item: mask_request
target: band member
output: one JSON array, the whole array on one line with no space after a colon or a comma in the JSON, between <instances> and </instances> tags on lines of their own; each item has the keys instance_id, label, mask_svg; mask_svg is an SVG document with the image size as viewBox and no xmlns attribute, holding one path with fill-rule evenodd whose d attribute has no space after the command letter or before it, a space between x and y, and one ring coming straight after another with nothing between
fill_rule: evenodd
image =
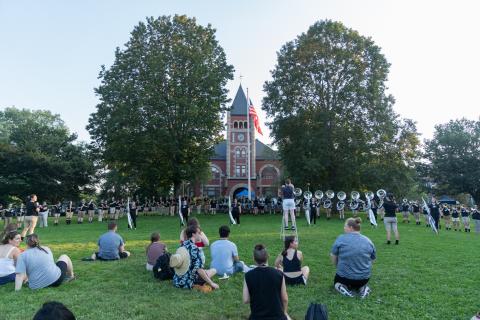
<instances>
[{"instance_id":1,"label":"band member","mask_svg":"<svg viewBox=\"0 0 480 320\"><path fill-rule=\"evenodd\" d=\"M292 225L291 230L296 230L295 209L294 191L294 187L290 179L286 179L286 183L281 190L282 194L283 214L284 222L284 226L285 230L289 230L288 223L288 215L290 214L291 221Z\"/></svg>"},{"instance_id":2,"label":"band member","mask_svg":"<svg viewBox=\"0 0 480 320\"><path fill-rule=\"evenodd\" d=\"M215 198L213 198L210 202L210 211L212 215L215 215L217 210L217 202Z\"/></svg>"},{"instance_id":3,"label":"band member","mask_svg":"<svg viewBox=\"0 0 480 320\"><path fill-rule=\"evenodd\" d=\"M462 206L461 208L462 224L463 222L465 232L470 232L470 217L469 219L470 214L469 210L466 207Z\"/></svg>"},{"instance_id":4,"label":"band member","mask_svg":"<svg viewBox=\"0 0 480 320\"><path fill-rule=\"evenodd\" d=\"M402 223L408 222L407 223L411 222L409 220L409 205L407 201L403 201L401 208L402 212L402 218L403 216Z\"/></svg>"},{"instance_id":5,"label":"band member","mask_svg":"<svg viewBox=\"0 0 480 320\"><path fill-rule=\"evenodd\" d=\"M89 223L92 223L94 218L95 208L96 206L92 199L91 199L88 204L87 206L88 212L88 219Z\"/></svg>"},{"instance_id":6,"label":"band member","mask_svg":"<svg viewBox=\"0 0 480 320\"><path fill-rule=\"evenodd\" d=\"M345 206L341 206L338 211L339 215L339 219L342 220L346 219L345 218Z\"/></svg>"},{"instance_id":7,"label":"band member","mask_svg":"<svg viewBox=\"0 0 480 320\"><path fill-rule=\"evenodd\" d=\"M391 244L391 232L393 231L395 235L395 240L396 238L395 244L398 245L399 243L399 234L398 230L396 213L398 206L396 202L392 193L388 193L384 201L383 206L385 211L384 224L386 229L387 235L387 244Z\"/></svg>"},{"instance_id":8,"label":"band member","mask_svg":"<svg viewBox=\"0 0 480 320\"><path fill-rule=\"evenodd\" d=\"M87 212L88 206L85 201L86 200L82 200L80 204L79 204L77 216L77 222L78 224L82 224L83 222L83 220Z\"/></svg>"},{"instance_id":9,"label":"band member","mask_svg":"<svg viewBox=\"0 0 480 320\"><path fill-rule=\"evenodd\" d=\"M265 212L265 199L263 196L259 198L258 202L258 206L259 212L260 214L264 214Z\"/></svg>"},{"instance_id":10,"label":"band member","mask_svg":"<svg viewBox=\"0 0 480 320\"><path fill-rule=\"evenodd\" d=\"M460 219L459 215L460 209L459 207L453 207L452 212L452 218L454 231L461 231L460 224Z\"/></svg>"},{"instance_id":11,"label":"band member","mask_svg":"<svg viewBox=\"0 0 480 320\"><path fill-rule=\"evenodd\" d=\"M103 220L104 215L106 218L108 214L108 206L106 202L107 201L102 200L98 209L98 221L100 222L104 221Z\"/></svg>"},{"instance_id":12,"label":"band member","mask_svg":"<svg viewBox=\"0 0 480 320\"><path fill-rule=\"evenodd\" d=\"M115 218L115 214L116 210L117 202L116 202L114 197L113 196L111 200L108 204L109 210L109 220L113 220Z\"/></svg>"},{"instance_id":13,"label":"band member","mask_svg":"<svg viewBox=\"0 0 480 320\"><path fill-rule=\"evenodd\" d=\"M440 206L435 197L436 196L432 196L432 198L431 202L429 206L430 210L430 214L432 217L434 221L435 226L438 232L439 228L440 210Z\"/></svg>"},{"instance_id":14,"label":"band member","mask_svg":"<svg viewBox=\"0 0 480 320\"><path fill-rule=\"evenodd\" d=\"M420 206L419 206L417 201L414 201L412 204L412 209L413 213L416 223L416 225L420 225L421 224L420 219Z\"/></svg>"},{"instance_id":15,"label":"band member","mask_svg":"<svg viewBox=\"0 0 480 320\"><path fill-rule=\"evenodd\" d=\"M310 224L316 224L317 215L318 209L318 203L316 198L315 197L311 197L313 198L310 201Z\"/></svg>"},{"instance_id":16,"label":"band member","mask_svg":"<svg viewBox=\"0 0 480 320\"><path fill-rule=\"evenodd\" d=\"M25 221L25 225L23 230L21 234L22 240L26 235L28 231L29 235L34 233L38 218L39 208L37 200L37 196L33 193L29 198L29 200L26 205Z\"/></svg>"},{"instance_id":17,"label":"band member","mask_svg":"<svg viewBox=\"0 0 480 320\"><path fill-rule=\"evenodd\" d=\"M186 223L188 223L188 218L190 214L190 207L187 199L186 197L182 199L181 206L180 210L184 221Z\"/></svg>"},{"instance_id":18,"label":"band member","mask_svg":"<svg viewBox=\"0 0 480 320\"><path fill-rule=\"evenodd\" d=\"M375 218L375 221L378 221L378 205L375 198L374 197L371 201L370 205L371 205L370 207ZM371 224L372 225L373 225L372 221Z\"/></svg>"},{"instance_id":19,"label":"band member","mask_svg":"<svg viewBox=\"0 0 480 320\"><path fill-rule=\"evenodd\" d=\"M129 202L129 208L128 208L132 222L133 227L136 231L137 223L136 225L138 209L136 202L133 200ZM130 227L129 225L128 227Z\"/></svg>"},{"instance_id":20,"label":"band member","mask_svg":"<svg viewBox=\"0 0 480 320\"><path fill-rule=\"evenodd\" d=\"M239 204L236 197L235 199L234 197L231 210L232 216L238 225L240 224L240 215L242 211L240 202Z\"/></svg>"},{"instance_id":21,"label":"band member","mask_svg":"<svg viewBox=\"0 0 480 320\"><path fill-rule=\"evenodd\" d=\"M442 212L445 223L445 229L447 230L451 230L451 212L449 207L445 204L443 207Z\"/></svg>"},{"instance_id":22,"label":"band member","mask_svg":"<svg viewBox=\"0 0 480 320\"><path fill-rule=\"evenodd\" d=\"M54 226L58 226L60 214L62 209L62 205L60 201L57 204L52 206L52 211L54 218Z\"/></svg>"},{"instance_id":23,"label":"band member","mask_svg":"<svg viewBox=\"0 0 480 320\"><path fill-rule=\"evenodd\" d=\"M115 210L115 214L114 217L115 221L117 221L121 215L121 213L123 205L123 199L122 199L116 202Z\"/></svg>"},{"instance_id":24,"label":"band member","mask_svg":"<svg viewBox=\"0 0 480 320\"><path fill-rule=\"evenodd\" d=\"M253 209L253 213L254 215L258 215L258 210L259 202L257 198L255 198L252 202Z\"/></svg>"},{"instance_id":25,"label":"band member","mask_svg":"<svg viewBox=\"0 0 480 320\"><path fill-rule=\"evenodd\" d=\"M332 203L331 201L330 204L326 209L325 207L326 211L326 219L329 220L331 219Z\"/></svg>"},{"instance_id":26,"label":"band member","mask_svg":"<svg viewBox=\"0 0 480 320\"><path fill-rule=\"evenodd\" d=\"M18 205L15 209L16 216L17 226L18 229L22 228L25 218L25 213L26 211L24 206L22 202L18 208Z\"/></svg>"},{"instance_id":27,"label":"band member","mask_svg":"<svg viewBox=\"0 0 480 320\"><path fill-rule=\"evenodd\" d=\"M69 202L66 209L66 223L67 225L71 224L71 223L73 216L73 212L74 210L72 206L73 205L72 201L69 201Z\"/></svg>"},{"instance_id":28,"label":"band member","mask_svg":"<svg viewBox=\"0 0 480 320\"><path fill-rule=\"evenodd\" d=\"M480 233L480 213L477 208L477 206L474 206L472 209L472 220L474 221L475 225L475 233L478 234Z\"/></svg>"},{"instance_id":29,"label":"band member","mask_svg":"<svg viewBox=\"0 0 480 320\"><path fill-rule=\"evenodd\" d=\"M7 208L2 209L3 210L4 222L4 229L6 229L13 221L13 217L15 213L15 211L12 205L13 204L9 204ZM0 205L1 206L3 207L4 206Z\"/></svg>"}]
</instances>

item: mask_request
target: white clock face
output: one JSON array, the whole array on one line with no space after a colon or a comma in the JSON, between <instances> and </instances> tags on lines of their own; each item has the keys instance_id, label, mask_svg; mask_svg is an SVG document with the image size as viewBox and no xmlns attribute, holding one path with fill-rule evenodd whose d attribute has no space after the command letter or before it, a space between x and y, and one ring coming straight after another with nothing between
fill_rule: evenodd
<instances>
[{"instance_id":1,"label":"white clock face","mask_svg":"<svg viewBox=\"0 0 480 320\"><path fill-rule=\"evenodd\" d=\"M244 135L245 134L239 133L237 137L240 142L243 142L245 138Z\"/></svg>"}]
</instances>

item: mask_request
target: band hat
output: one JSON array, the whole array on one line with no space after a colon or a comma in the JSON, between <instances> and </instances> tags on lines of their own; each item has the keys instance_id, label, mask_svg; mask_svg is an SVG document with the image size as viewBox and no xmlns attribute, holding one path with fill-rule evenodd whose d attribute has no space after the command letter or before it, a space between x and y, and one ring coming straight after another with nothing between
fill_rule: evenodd
<instances>
[{"instance_id":1,"label":"band hat","mask_svg":"<svg viewBox=\"0 0 480 320\"><path fill-rule=\"evenodd\" d=\"M176 253L171 256L170 259L170 267L174 269L175 275L176 273L179 277L185 274L188 270L190 265L190 257L188 252L186 248L184 247L179 247L176 251Z\"/></svg>"}]
</instances>

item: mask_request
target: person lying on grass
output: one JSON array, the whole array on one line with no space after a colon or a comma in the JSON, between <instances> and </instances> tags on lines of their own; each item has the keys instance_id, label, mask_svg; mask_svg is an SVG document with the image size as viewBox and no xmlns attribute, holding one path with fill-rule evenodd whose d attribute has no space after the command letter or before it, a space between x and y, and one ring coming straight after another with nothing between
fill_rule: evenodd
<instances>
[{"instance_id":1,"label":"person lying on grass","mask_svg":"<svg viewBox=\"0 0 480 320\"><path fill-rule=\"evenodd\" d=\"M376 258L376 250L374 245L370 239L360 234L361 224L361 219L357 217L347 219L344 226L344 233L337 238L331 249L331 259L336 268L336 274L334 280L334 286L337 291L343 295L350 297L354 296L352 290L358 290L360 297L365 298L370 293L370 289L367 285L371 274L372 263Z\"/></svg>"},{"instance_id":2,"label":"person lying on grass","mask_svg":"<svg viewBox=\"0 0 480 320\"><path fill-rule=\"evenodd\" d=\"M181 246L177 249L176 253L171 256L170 261L170 267L174 268L175 274L173 278L173 285L178 288L183 288L192 289L194 285L201 285L208 284L214 289L219 289L218 285L212 281L212 277L217 273L215 269L204 270L202 267L202 261L199 248L194 244L200 241L201 237L201 231L199 227L195 225L191 225L185 229L185 235L187 240L183 241Z\"/></svg>"},{"instance_id":3,"label":"person lying on grass","mask_svg":"<svg viewBox=\"0 0 480 320\"><path fill-rule=\"evenodd\" d=\"M284 243L284 249L282 253L278 256L275 262L275 267L283 272L285 277L285 281L287 285L306 285L309 276L310 270L308 266L301 267L303 256L302 252L298 250L298 242L295 236L286 236Z\"/></svg>"},{"instance_id":4,"label":"person lying on grass","mask_svg":"<svg viewBox=\"0 0 480 320\"><path fill-rule=\"evenodd\" d=\"M98 252L93 253L91 257L92 260L103 260L108 261L128 258L131 253L125 250L125 245L124 241L120 235L116 233L117 231L117 224L114 222L110 222L108 225L108 232L104 233L99 239L98 244L99 249Z\"/></svg>"},{"instance_id":5,"label":"person lying on grass","mask_svg":"<svg viewBox=\"0 0 480 320\"><path fill-rule=\"evenodd\" d=\"M23 284L28 278L28 284L31 289L37 289L49 287L59 287L63 282L67 282L74 279L73 266L71 259L66 255L61 255L55 264L51 250L47 247L42 247L36 234L27 235L27 249L17 257L15 287L16 292L21 290Z\"/></svg>"}]
</instances>

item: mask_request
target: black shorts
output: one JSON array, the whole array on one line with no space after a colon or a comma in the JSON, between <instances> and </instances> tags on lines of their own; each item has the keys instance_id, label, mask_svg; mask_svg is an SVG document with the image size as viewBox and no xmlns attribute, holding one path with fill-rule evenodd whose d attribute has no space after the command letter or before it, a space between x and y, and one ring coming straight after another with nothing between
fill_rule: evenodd
<instances>
[{"instance_id":1,"label":"black shorts","mask_svg":"<svg viewBox=\"0 0 480 320\"><path fill-rule=\"evenodd\" d=\"M336 283L340 283L347 286L349 289L353 289L357 290L359 289L368 283L369 279L370 278L358 280L350 279L342 277L337 274L336 273L334 280L334 286Z\"/></svg>"},{"instance_id":2,"label":"black shorts","mask_svg":"<svg viewBox=\"0 0 480 320\"><path fill-rule=\"evenodd\" d=\"M294 278L289 278L291 277L284 276L285 280L285 283L288 285L306 285L304 276L302 275L299 276Z\"/></svg>"},{"instance_id":3,"label":"black shorts","mask_svg":"<svg viewBox=\"0 0 480 320\"><path fill-rule=\"evenodd\" d=\"M58 261L56 264L59 269L60 269L61 273L59 277L55 282L48 286L49 287L56 287L60 286L66 277L67 269L67 263L63 261Z\"/></svg>"},{"instance_id":4,"label":"black shorts","mask_svg":"<svg viewBox=\"0 0 480 320\"><path fill-rule=\"evenodd\" d=\"M96 252L95 255L97 260L108 261L109 261L120 260L118 259L105 259L101 257L100 257L98 252ZM119 256L121 258L119 259L124 259L128 257L128 254L125 252L119 252Z\"/></svg>"},{"instance_id":5,"label":"black shorts","mask_svg":"<svg viewBox=\"0 0 480 320\"><path fill-rule=\"evenodd\" d=\"M197 271L196 276L196 278L194 282L194 285L198 285L202 286L202 285L206 284L206 282L198 273Z\"/></svg>"}]
</instances>

